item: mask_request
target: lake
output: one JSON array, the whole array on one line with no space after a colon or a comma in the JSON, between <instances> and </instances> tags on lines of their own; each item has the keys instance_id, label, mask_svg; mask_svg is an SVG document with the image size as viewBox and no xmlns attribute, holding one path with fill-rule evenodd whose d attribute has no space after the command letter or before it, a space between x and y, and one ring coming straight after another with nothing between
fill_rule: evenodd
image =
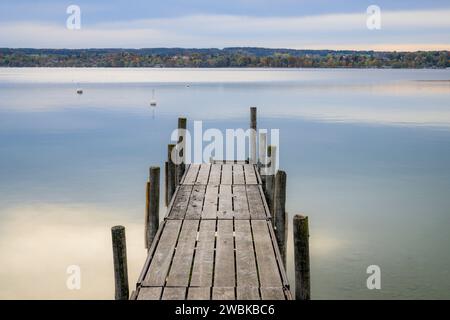
<instances>
[{"instance_id":1,"label":"lake","mask_svg":"<svg viewBox=\"0 0 450 320\"><path fill-rule=\"evenodd\" d=\"M280 130L280 167L287 172L287 207L290 217L297 213L308 214L310 221L312 299L450 299L450 89L450 70L258 69L10 69L0 68L0 299L113 299L114 291L110 227L116 224L126 225L130 284L133 289L145 259L144 230L145 185L149 165L163 166L171 132L177 126L177 116L187 116L189 129L195 120L203 121L203 128L248 128L250 106L258 106L258 127ZM381 268L381 290L368 290L366 268L374 264ZM81 266L81 290L68 290L66 269L72 265ZM289 229L288 274L293 285L292 233ZM153 110L149 105L154 88L158 105ZM79 86L85 91L81 96L75 93Z\"/></svg>"}]
</instances>

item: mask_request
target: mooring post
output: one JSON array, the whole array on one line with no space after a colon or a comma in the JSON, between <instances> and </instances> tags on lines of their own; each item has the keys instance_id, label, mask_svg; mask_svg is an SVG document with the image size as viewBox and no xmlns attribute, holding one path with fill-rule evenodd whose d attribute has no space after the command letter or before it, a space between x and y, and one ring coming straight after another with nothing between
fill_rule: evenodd
<instances>
[{"instance_id":1,"label":"mooring post","mask_svg":"<svg viewBox=\"0 0 450 320\"><path fill-rule=\"evenodd\" d=\"M177 153L178 163L176 166L176 186L180 183L185 170L185 156L186 138L185 140L187 125L187 119L185 118L178 118L178 134Z\"/></svg>"},{"instance_id":2,"label":"mooring post","mask_svg":"<svg viewBox=\"0 0 450 320\"><path fill-rule=\"evenodd\" d=\"M165 161L164 166L164 174L165 172L164 179L164 183L165 191L164 195L165 201L165 206L167 207L169 205L168 192L168 161Z\"/></svg>"},{"instance_id":3,"label":"mooring post","mask_svg":"<svg viewBox=\"0 0 450 320\"><path fill-rule=\"evenodd\" d=\"M254 164L257 160L257 151L256 147L257 145L256 140L257 120L257 108L255 107L251 107L250 110L250 157L249 162Z\"/></svg>"},{"instance_id":4,"label":"mooring post","mask_svg":"<svg viewBox=\"0 0 450 320\"><path fill-rule=\"evenodd\" d=\"M160 167L150 167L149 173L149 182L147 182L147 198L146 205L145 228L145 244L146 250L150 248L159 226L159 207L160 185Z\"/></svg>"},{"instance_id":5,"label":"mooring post","mask_svg":"<svg viewBox=\"0 0 450 320\"><path fill-rule=\"evenodd\" d=\"M259 145L258 160L258 169L261 175L261 168L264 168L266 164L266 160L267 140L267 133L265 132L259 132L258 147ZM264 185L265 182L266 181L262 181Z\"/></svg>"},{"instance_id":6,"label":"mooring post","mask_svg":"<svg viewBox=\"0 0 450 320\"><path fill-rule=\"evenodd\" d=\"M266 174L265 179L265 194L266 198L270 211L272 215L272 221L274 216L274 193L275 181L276 165L277 161L276 156L276 146L270 144L267 149L267 165L265 169Z\"/></svg>"},{"instance_id":7,"label":"mooring post","mask_svg":"<svg viewBox=\"0 0 450 320\"><path fill-rule=\"evenodd\" d=\"M169 204L175 191L176 187L176 172L175 163L172 158L173 151L175 148L175 144L169 144L168 147L168 154L167 181L167 196L168 204Z\"/></svg>"},{"instance_id":8,"label":"mooring post","mask_svg":"<svg viewBox=\"0 0 450 320\"><path fill-rule=\"evenodd\" d=\"M300 215L295 215L293 219L294 248L295 272L295 288L296 286L295 294L296 300L310 300L310 271L309 248L309 234L308 217Z\"/></svg>"},{"instance_id":9,"label":"mooring post","mask_svg":"<svg viewBox=\"0 0 450 320\"><path fill-rule=\"evenodd\" d=\"M115 300L128 300L129 296L128 274L127 271L127 262L126 245L125 228L122 226L114 226L111 230L112 237L113 257L114 265L115 287Z\"/></svg>"},{"instance_id":10,"label":"mooring post","mask_svg":"<svg viewBox=\"0 0 450 320\"><path fill-rule=\"evenodd\" d=\"M286 254L287 232L287 223L285 206L286 202L286 184L287 176L285 172L279 169L275 177L274 204L275 232L282 259L285 267L286 267Z\"/></svg>"}]
</instances>

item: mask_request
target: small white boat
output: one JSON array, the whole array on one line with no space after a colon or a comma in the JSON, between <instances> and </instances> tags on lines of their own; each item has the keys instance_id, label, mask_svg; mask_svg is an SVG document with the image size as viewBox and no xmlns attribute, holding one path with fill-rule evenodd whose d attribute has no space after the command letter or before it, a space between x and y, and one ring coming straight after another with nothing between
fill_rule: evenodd
<instances>
[{"instance_id":1,"label":"small white boat","mask_svg":"<svg viewBox=\"0 0 450 320\"><path fill-rule=\"evenodd\" d=\"M150 101L150 106L154 107L157 106L157 102L155 98L155 91L153 88L152 93L152 99Z\"/></svg>"},{"instance_id":2,"label":"small white boat","mask_svg":"<svg viewBox=\"0 0 450 320\"><path fill-rule=\"evenodd\" d=\"M83 94L83 90L80 88L79 87L76 91L76 93L80 95Z\"/></svg>"}]
</instances>

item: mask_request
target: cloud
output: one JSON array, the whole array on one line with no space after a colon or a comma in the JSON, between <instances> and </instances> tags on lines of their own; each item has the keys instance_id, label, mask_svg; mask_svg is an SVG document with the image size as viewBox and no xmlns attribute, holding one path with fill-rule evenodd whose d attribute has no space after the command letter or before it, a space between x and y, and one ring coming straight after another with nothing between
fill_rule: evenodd
<instances>
[{"instance_id":1,"label":"cloud","mask_svg":"<svg viewBox=\"0 0 450 320\"><path fill-rule=\"evenodd\" d=\"M232 15L195 15L166 18L158 18L91 24L82 24L82 30L67 30L64 24L52 24L40 22L7 22L0 25L1 38L0 47L52 47L56 48L117 47L139 48L144 47L209 47L242 46L286 47L295 48L382 49L384 45L391 49L450 49L450 10L446 10L382 11L382 30L371 31L366 28L366 13L328 14L309 16L273 17L263 17Z\"/></svg>"}]
</instances>

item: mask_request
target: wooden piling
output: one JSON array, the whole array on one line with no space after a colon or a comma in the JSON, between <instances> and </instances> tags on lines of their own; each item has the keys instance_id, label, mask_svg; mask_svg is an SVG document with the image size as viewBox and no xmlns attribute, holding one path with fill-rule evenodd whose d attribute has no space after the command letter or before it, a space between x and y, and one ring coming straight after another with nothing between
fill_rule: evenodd
<instances>
[{"instance_id":1,"label":"wooden piling","mask_svg":"<svg viewBox=\"0 0 450 320\"><path fill-rule=\"evenodd\" d=\"M177 186L180 182L185 170L185 151L186 143L185 139L187 126L187 119L185 118L178 118L178 135L177 152L178 162L179 162L176 166L176 184Z\"/></svg>"},{"instance_id":2,"label":"wooden piling","mask_svg":"<svg viewBox=\"0 0 450 320\"><path fill-rule=\"evenodd\" d=\"M164 170L165 171L164 180L165 193L164 194L165 200L165 204L166 208L168 206L170 201L169 202L168 195L168 161L165 161Z\"/></svg>"},{"instance_id":3,"label":"wooden piling","mask_svg":"<svg viewBox=\"0 0 450 320\"><path fill-rule=\"evenodd\" d=\"M274 190L275 184L276 162L277 162L276 155L276 146L270 144L267 149L267 165L265 169L266 174L265 179L265 193L266 199L273 218L274 215Z\"/></svg>"},{"instance_id":4,"label":"wooden piling","mask_svg":"<svg viewBox=\"0 0 450 320\"><path fill-rule=\"evenodd\" d=\"M258 165L258 169L261 174L261 169L265 167L266 163L267 140L267 133L265 132L260 132L259 135L258 143L259 143Z\"/></svg>"},{"instance_id":5,"label":"wooden piling","mask_svg":"<svg viewBox=\"0 0 450 320\"><path fill-rule=\"evenodd\" d=\"M284 265L286 268L286 254L287 232L287 223L285 206L286 202L286 182L287 176L284 171L279 170L275 177L274 200L274 204L275 232L279 249L281 254Z\"/></svg>"},{"instance_id":6,"label":"wooden piling","mask_svg":"<svg viewBox=\"0 0 450 320\"><path fill-rule=\"evenodd\" d=\"M145 225L145 244L146 250L150 248L159 226L159 208L160 186L160 167L150 167L149 177L149 182L147 182L147 193Z\"/></svg>"},{"instance_id":7,"label":"wooden piling","mask_svg":"<svg viewBox=\"0 0 450 320\"><path fill-rule=\"evenodd\" d=\"M125 228L122 226L114 226L111 230L112 237L113 257L114 265L115 287L115 300L128 300L129 296L128 274L127 271L127 262L126 245Z\"/></svg>"},{"instance_id":8,"label":"wooden piling","mask_svg":"<svg viewBox=\"0 0 450 320\"><path fill-rule=\"evenodd\" d=\"M171 200L176 188L176 171L175 164L172 158L172 154L175 147L175 144L169 144L168 147L168 154L167 183L167 199L169 204Z\"/></svg>"},{"instance_id":9,"label":"wooden piling","mask_svg":"<svg viewBox=\"0 0 450 320\"><path fill-rule=\"evenodd\" d=\"M250 157L249 162L254 164L257 160L257 151L256 147L257 145L256 140L257 120L257 108L255 107L251 107L250 110Z\"/></svg>"},{"instance_id":10,"label":"wooden piling","mask_svg":"<svg viewBox=\"0 0 450 320\"><path fill-rule=\"evenodd\" d=\"M310 271L309 248L309 234L308 217L300 215L295 215L293 219L294 248L295 270L295 284L296 290L295 294L296 300L310 300Z\"/></svg>"}]
</instances>

